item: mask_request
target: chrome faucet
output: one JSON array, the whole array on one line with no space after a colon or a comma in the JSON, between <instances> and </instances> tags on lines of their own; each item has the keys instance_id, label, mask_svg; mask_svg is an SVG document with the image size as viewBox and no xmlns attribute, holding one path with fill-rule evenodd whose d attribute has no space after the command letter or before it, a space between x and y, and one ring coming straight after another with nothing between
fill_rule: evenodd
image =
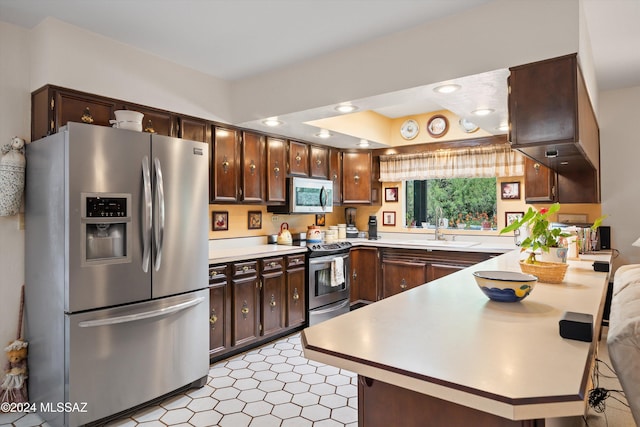
<instances>
[{"instance_id":1,"label":"chrome faucet","mask_svg":"<svg viewBox=\"0 0 640 427\"><path fill-rule=\"evenodd\" d=\"M445 240L444 236L440 231L440 222L443 216L443 212L442 207L439 206L435 208L435 237L434 235L435 240Z\"/></svg>"}]
</instances>

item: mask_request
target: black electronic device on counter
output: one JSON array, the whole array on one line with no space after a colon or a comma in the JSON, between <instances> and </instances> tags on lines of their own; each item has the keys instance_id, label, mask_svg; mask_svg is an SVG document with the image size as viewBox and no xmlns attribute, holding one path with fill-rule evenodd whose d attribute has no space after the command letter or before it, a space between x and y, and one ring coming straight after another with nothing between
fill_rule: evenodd
<instances>
[{"instance_id":1,"label":"black electronic device on counter","mask_svg":"<svg viewBox=\"0 0 640 427\"><path fill-rule=\"evenodd\" d=\"M599 226L598 229L599 244L598 247L599 250L611 250L611 226Z\"/></svg>"},{"instance_id":2,"label":"black electronic device on counter","mask_svg":"<svg viewBox=\"0 0 640 427\"><path fill-rule=\"evenodd\" d=\"M368 227L368 239L371 240L375 240L378 238L377 233L377 219L375 215L371 215L369 216Z\"/></svg>"},{"instance_id":3,"label":"black electronic device on counter","mask_svg":"<svg viewBox=\"0 0 640 427\"><path fill-rule=\"evenodd\" d=\"M559 329L561 337L576 340L587 342L591 342L593 338L593 316L589 314L572 312L565 312L562 318L559 322Z\"/></svg>"}]
</instances>

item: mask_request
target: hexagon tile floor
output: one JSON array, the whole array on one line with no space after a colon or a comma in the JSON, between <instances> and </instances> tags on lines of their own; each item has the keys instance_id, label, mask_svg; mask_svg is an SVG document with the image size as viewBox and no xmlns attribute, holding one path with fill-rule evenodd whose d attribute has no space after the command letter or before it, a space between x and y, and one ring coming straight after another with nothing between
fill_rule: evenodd
<instances>
[{"instance_id":1,"label":"hexagon tile floor","mask_svg":"<svg viewBox=\"0 0 640 427\"><path fill-rule=\"evenodd\" d=\"M172 426L187 427L191 426L256 427L357 427L357 376L353 373L303 358L299 334L294 334L211 366L207 385L167 399L155 406L148 407L125 418L110 422L107 427L129 427L133 426L156 427ZM49 426L36 415L0 414L0 427L8 426L21 427Z\"/></svg>"}]
</instances>

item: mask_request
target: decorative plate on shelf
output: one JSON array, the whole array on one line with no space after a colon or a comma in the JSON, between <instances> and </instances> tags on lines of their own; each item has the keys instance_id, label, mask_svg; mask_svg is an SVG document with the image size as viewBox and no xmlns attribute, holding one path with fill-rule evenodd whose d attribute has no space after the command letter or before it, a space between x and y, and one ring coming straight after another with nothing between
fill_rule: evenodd
<instances>
[{"instance_id":1,"label":"decorative plate on shelf","mask_svg":"<svg viewBox=\"0 0 640 427\"><path fill-rule=\"evenodd\" d=\"M407 119L402 125L400 130L401 136L405 139L409 140L414 139L418 135L419 131L419 126L416 121L412 119Z\"/></svg>"},{"instance_id":2,"label":"decorative plate on shelf","mask_svg":"<svg viewBox=\"0 0 640 427\"><path fill-rule=\"evenodd\" d=\"M463 131L467 133L472 133L478 130L479 126L472 122L462 117L459 121L460 126Z\"/></svg>"},{"instance_id":3,"label":"decorative plate on shelf","mask_svg":"<svg viewBox=\"0 0 640 427\"><path fill-rule=\"evenodd\" d=\"M432 137L437 138L443 136L448 130L448 121L446 117L442 115L435 115L430 118L427 124L427 131Z\"/></svg>"}]
</instances>

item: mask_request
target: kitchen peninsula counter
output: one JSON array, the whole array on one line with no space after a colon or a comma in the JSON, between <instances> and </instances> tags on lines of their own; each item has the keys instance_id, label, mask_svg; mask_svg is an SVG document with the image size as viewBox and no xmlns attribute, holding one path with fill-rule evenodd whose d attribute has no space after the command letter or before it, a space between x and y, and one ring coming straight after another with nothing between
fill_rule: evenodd
<instances>
[{"instance_id":1,"label":"kitchen peninsula counter","mask_svg":"<svg viewBox=\"0 0 640 427\"><path fill-rule=\"evenodd\" d=\"M439 426L462 425L503 426L543 426L545 418L583 415L602 314L609 273L593 272L593 259L610 261L610 253L584 256L581 260L571 261L563 284L538 283L526 299L518 303L500 303L491 301L477 288L472 272L482 270L518 270L519 251L515 250L458 272L308 328L303 331L304 354L310 359L355 372L359 375L359 427L394 425L400 416L404 426L424 425ZM559 334L559 321L565 311L591 314L594 318L594 343L563 339Z\"/></svg>"}]
</instances>

